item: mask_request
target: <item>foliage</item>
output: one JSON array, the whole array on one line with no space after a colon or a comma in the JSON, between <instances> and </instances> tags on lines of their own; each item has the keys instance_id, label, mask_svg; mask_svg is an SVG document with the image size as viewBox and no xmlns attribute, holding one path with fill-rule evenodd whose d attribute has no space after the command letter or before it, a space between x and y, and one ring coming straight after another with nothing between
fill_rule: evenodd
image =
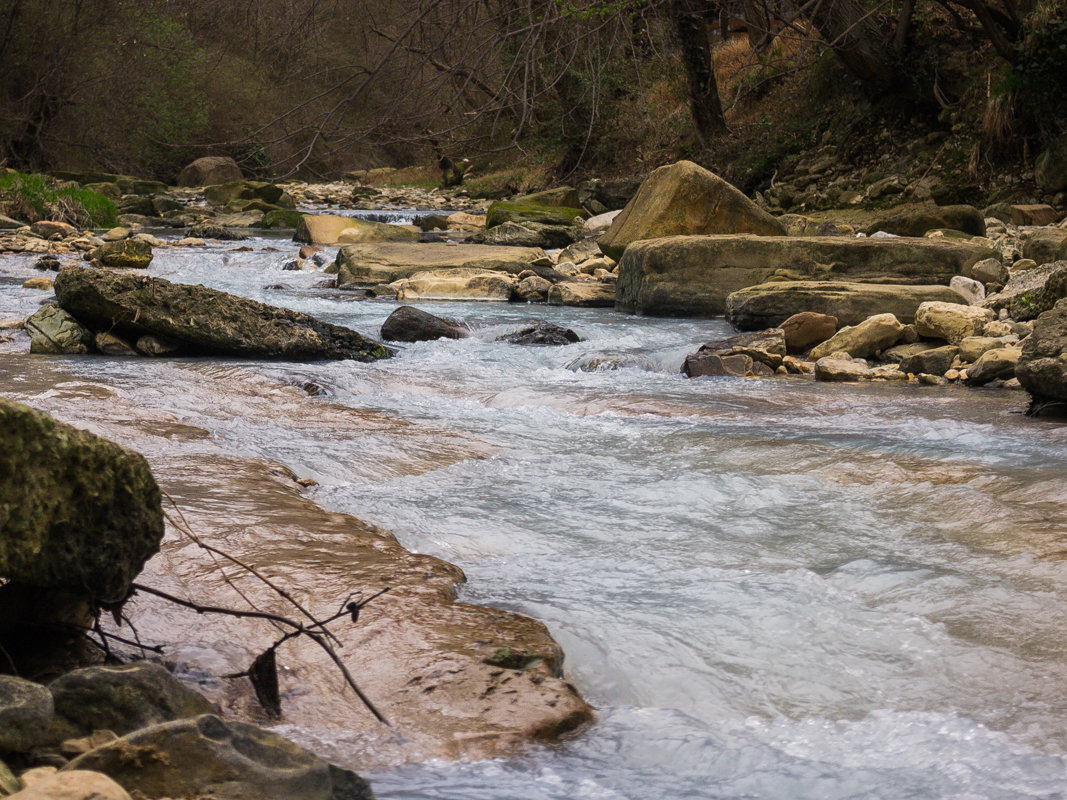
<instances>
[{"instance_id":1,"label":"foliage","mask_svg":"<svg viewBox=\"0 0 1067 800\"><path fill-rule=\"evenodd\" d=\"M1067 114L1062 101L1067 92L1067 19L1049 19L1034 27L1026 38L1018 46L1019 56L1012 68L1008 89L1019 91L1023 101L1042 127L1063 126L1067 121Z\"/></svg>"},{"instance_id":2,"label":"foliage","mask_svg":"<svg viewBox=\"0 0 1067 800\"><path fill-rule=\"evenodd\" d=\"M105 196L76 185L61 185L49 176L38 174L26 174L12 170L0 175L0 209L13 218L31 222L47 219L67 222L82 227L110 227L116 223L117 213L115 205Z\"/></svg>"}]
</instances>

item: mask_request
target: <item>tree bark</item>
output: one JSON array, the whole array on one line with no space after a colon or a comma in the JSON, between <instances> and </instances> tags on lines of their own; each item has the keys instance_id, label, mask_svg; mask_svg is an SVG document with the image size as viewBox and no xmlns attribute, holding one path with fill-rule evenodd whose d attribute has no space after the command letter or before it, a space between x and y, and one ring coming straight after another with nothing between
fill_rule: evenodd
<instances>
[{"instance_id":1,"label":"tree bark","mask_svg":"<svg viewBox=\"0 0 1067 800\"><path fill-rule=\"evenodd\" d=\"M708 4L694 2L690 0L675 0L672 11L688 82L691 110L697 134L702 144L706 144L711 138L728 130L725 120L716 82L708 34L705 26L706 12L702 8Z\"/></svg>"}]
</instances>

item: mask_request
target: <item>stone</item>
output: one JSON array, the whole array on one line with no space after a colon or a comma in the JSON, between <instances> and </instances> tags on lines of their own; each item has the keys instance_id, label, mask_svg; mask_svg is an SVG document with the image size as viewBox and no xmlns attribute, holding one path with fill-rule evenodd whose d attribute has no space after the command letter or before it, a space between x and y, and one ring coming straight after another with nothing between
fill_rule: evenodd
<instances>
[{"instance_id":1,"label":"stone","mask_svg":"<svg viewBox=\"0 0 1067 800\"><path fill-rule=\"evenodd\" d=\"M619 262L628 246L637 241L679 235L714 234L755 234L761 236L782 236L786 231L777 220L724 180L690 161L682 161L653 170L598 243L605 254Z\"/></svg>"},{"instance_id":2,"label":"stone","mask_svg":"<svg viewBox=\"0 0 1067 800\"><path fill-rule=\"evenodd\" d=\"M1015 346L989 350L982 354L978 360L967 368L967 376L964 382L970 385L981 386L996 380L1007 380L1015 377L1016 366L1021 356L1021 347Z\"/></svg>"},{"instance_id":3,"label":"stone","mask_svg":"<svg viewBox=\"0 0 1067 800\"><path fill-rule=\"evenodd\" d=\"M774 328L755 333L745 333L724 339L712 341L702 345L696 353L688 355L681 370L690 377L706 374L721 374L716 371L709 373L707 369L718 370L720 361L728 356L741 354L768 367L773 371L781 365L787 350L786 339L783 329ZM710 368L705 362L711 362Z\"/></svg>"},{"instance_id":4,"label":"stone","mask_svg":"<svg viewBox=\"0 0 1067 800\"><path fill-rule=\"evenodd\" d=\"M174 355L179 355L183 353L183 347L172 340L152 335L146 335L138 338L135 343L135 350L144 355L152 357L158 357Z\"/></svg>"},{"instance_id":5,"label":"stone","mask_svg":"<svg viewBox=\"0 0 1067 800\"><path fill-rule=\"evenodd\" d=\"M94 730L109 730L121 735L159 723L213 713L213 707L203 696L185 687L162 666L144 660L120 666L87 667L64 674L49 685L55 709L55 718L49 737L55 742L91 734Z\"/></svg>"},{"instance_id":6,"label":"stone","mask_svg":"<svg viewBox=\"0 0 1067 800\"><path fill-rule=\"evenodd\" d=\"M950 288L954 290L970 304L975 305L985 299L986 293L984 284L978 281L962 276L954 276L950 282Z\"/></svg>"},{"instance_id":7,"label":"stone","mask_svg":"<svg viewBox=\"0 0 1067 800\"><path fill-rule=\"evenodd\" d=\"M23 282L22 288L36 290L51 290L53 286L53 280L47 277L41 276L37 277L31 278Z\"/></svg>"},{"instance_id":8,"label":"stone","mask_svg":"<svg viewBox=\"0 0 1067 800\"><path fill-rule=\"evenodd\" d=\"M96 350L104 355L119 356L130 356L138 354L136 349L126 341L110 333L104 332L97 332L93 338L93 343Z\"/></svg>"},{"instance_id":9,"label":"stone","mask_svg":"<svg viewBox=\"0 0 1067 800\"><path fill-rule=\"evenodd\" d=\"M998 258L988 258L976 263L966 272L965 276L982 283L1004 284L1009 278L1009 271Z\"/></svg>"},{"instance_id":10,"label":"stone","mask_svg":"<svg viewBox=\"0 0 1067 800\"><path fill-rule=\"evenodd\" d=\"M142 239L127 238L122 240L105 242L90 253L90 258L98 261L105 266L117 268L147 268L153 257L152 248L150 244Z\"/></svg>"},{"instance_id":11,"label":"stone","mask_svg":"<svg viewBox=\"0 0 1067 800\"><path fill-rule=\"evenodd\" d=\"M90 770L105 773L130 792L156 798L198 797L208 795L218 800L373 800L369 785L353 773L332 766L290 741L274 733L246 723L224 721L212 714L162 724L135 732L77 758L61 771Z\"/></svg>"},{"instance_id":12,"label":"stone","mask_svg":"<svg viewBox=\"0 0 1067 800\"><path fill-rule=\"evenodd\" d=\"M182 169L177 178L177 185L181 187L202 187L212 185L224 184L242 180L243 176L240 167L233 158L226 156L206 156L195 160Z\"/></svg>"},{"instance_id":13,"label":"stone","mask_svg":"<svg viewBox=\"0 0 1067 800\"><path fill-rule=\"evenodd\" d=\"M593 213L599 214L607 211L620 210L628 203L639 190L647 176L641 175L607 181L599 179L593 179L581 182L577 187L579 204Z\"/></svg>"},{"instance_id":14,"label":"stone","mask_svg":"<svg viewBox=\"0 0 1067 800\"><path fill-rule=\"evenodd\" d=\"M854 326L849 326L841 329L831 338L812 349L809 358L817 362L822 358L839 351L847 352L851 356L861 358L872 355L891 347L899 341L903 333L904 325L892 314L886 313L873 316Z\"/></svg>"},{"instance_id":15,"label":"stone","mask_svg":"<svg viewBox=\"0 0 1067 800\"><path fill-rule=\"evenodd\" d=\"M487 230L494 228L508 222L517 223L521 225L528 223L539 223L545 225L572 227L576 218L584 220L586 214L582 209L571 207L562 207L518 200L513 202L494 202L488 209L485 222Z\"/></svg>"},{"instance_id":16,"label":"stone","mask_svg":"<svg viewBox=\"0 0 1067 800\"><path fill-rule=\"evenodd\" d=\"M922 286L875 283L854 283L838 281L784 281L765 283L736 291L727 296L726 320L741 330L756 330L783 325L788 318L799 313L810 313L837 317L840 325L855 325L872 316L889 312L905 323L913 322L916 310L924 302L936 300L956 303L961 298L954 290L942 285Z\"/></svg>"},{"instance_id":17,"label":"stone","mask_svg":"<svg viewBox=\"0 0 1067 800\"><path fill-rule=\"evenodd\" d=\"M56 773L42 777L14 796L18 800L131 800L130 794L116 782L102 773L88 770L70 770Z\"/></svg>"},{"instance_id":18,"label":"stone","mask_svg":"<svg viewBox=\"0 0 1067 800\"><path fill-rule=\"evenodd\" d=\"M213 239L221 241L237 241L247 239L247 235L237 230L227 228L217 224L212 220L206 220L191 226L189 230L189 238L201 240L204 239Z\"/></svg>"},{"instance_id":19,"label":"stone","mask_svg":"<svg viewBox=\"0 0 1067 800\"><path fill-rule=\"evenodd\" d=\"M342 216L319 214L314 215L303 214L293 237L294 241L319 245L332 246L365 242L416 242L419 237L418 232L395 225Z\"/></svg>"},{"instance_id":20,"label":"stone","mask_svg":"<svg viewBox=\"0 0 1067 800\"><path fill-rule=\"evenodd\" d=\"M1023 387L1029 391L1035 403L1052 401L1067 402L1067 299L1059 301L1052 309L1043 313L1035 320L1032 334L1024 340L1015 373Z\"/></svg>"},{"instance_id":21,"label":"stone","mask_svg":"<svg viewBox=\"0 0 1067 800\"><path fill-rule=\"evenodd\" d=\"M1027 271L1037 268L1039 265L1033 259L1027 258L1020 258L1011 265L1010 272L1005 274L1004 279L999 283L1004 283L1008 278L1011 273Z\"/></svg>"},{"instance_id":22,"label":"stone","mask_svg":"<svg viewBox=\"0 0 1067 800\"><path fill-rule=\"evenodd\" d=\"M954 360L959 352L959 348L951 345L941 347L929 348L901 360L899 368L903 373L924 374L943 376L951 367Z\"/></svg>"},{"instance_id":23,"label":"stone","mask_svg":"<svg viewBox=\"0 0 1067 800\"><path fill-rule=\"evenodd\" d=\"M1049 204L1030 204L1028 205L1011 205L1010 210L1010 221L1014 224L1020 226L1042 226L1055 224L1064 216Z\"/></svg>"},{"instance_id":24,"label":"stone","mask_svg":"<svg viewBox=\"0 0 1067 800\"><path fill-rule=\"evenodd\" d=\"M982 335L988 337L998 337L1007 336L1014 333L1013 329L1013 325L1006 322L996 320L986 324L983 329Z\"/></svg>"},{"instance_id":25,"label":"stone","mask_svg":"<svg viewBox=\"0 0 1067 800\"><path fill-rule=\"evenodd\" d=\"M327 359L350 359L370 361L391 356L387 348L348 329L318 320L308 315L272 306L205 287L174 284L163 279L133 274L77 268L60 272L55 283L60 306L90 328L109 331L132 341L145 336L156 336L179 343L191 353L303 361Z\"/></svg>"},{"instance_id":26,"label":"stone","mask_svg":"<svg viewBox=\"0 0 1067 800\"><path fill-rule=\"evenodd\" d=\"M239 199L252 200L259 199L272 204L283 206L292 207L293 201L280 186L268 182L258 181L241 180L222 184L205 186L204 191L205 198L211 203L220 206L224 206L231 201Z\"/></svg>"},{"instance_id":27,"label":"stone","mask_svg":"<svg viewBox=\"0 0 1067 800\"><path fill-rule=\"evenodd\" d=\"M1031 259L1039 265L1061 260L1067 260L1067 229L1040 229L1027 233L1023 239L1022 252L1024 258Z\"/></svg>"},{"instance_id":28,"label":"stone","mask_svg":"<svg viewBox=\"0 0 1067 800\"><path fill-rule=\"evenodd\" d=\"M1013 320L1020 321L1032 320L1045 311L1050 310L1059 300L1067 295L1067 260L1054 262L1021 272L1013 272L1007 283L1001 291L988 297L982 302L983 307L996 311L1005 311Z\"/></svg>"},{"instance_id":29,"label":"stone","mask_svg":"<svg viewBox=\"0 0 1067 800\"><path fill-rule=\"evenodd\" d=\"M443 338L458 339L469 336L469 330L466 325L452 320L438 317L410 306L402 306L391 313L382 325L380 333L382 339L386 341L397 341L410 342L429 341Z\"/></svg>"},{"instance_id":30,"label":"stone","mask_svg":"<svg viewBox=\"0 0 1067 800\"><path fill-rule=\"evenodd\" d=\"M548 293L547 301L549 305L590 308L595 307L610 308L616 306L616 289L614 283L604 283L597 281L563 281L551 286Z\"/></svg>"},{"instance_id":31,"label":"stone","mask_svg":"<svg viewBox=\"0 0 1067 800\"><path fill-rule=\"evenodd\" d=\"M259 210L250 210L237 213L221 214L213 218L213 223L224 228L252 228L261 227L264 219L264 212Z\"/></svg>"},{"instance_id":32,"label":"stone","mask_svg":"<svg viewBox=\"0 0 1067 800\"><path fill-rule=\"evenodd\" d=\"M64 222L44 220L32 223L30 226L30 232L36 237L43 239L63 238L76 235L78 230L69 224Z\"/></svg>"},{"instance_id":33,"label":"stone","mask_svg":"<svg viewBox=\"0 0 1067 800\"><path fill-rule=\"evenodd\" d=\"M510 301L518 280L508 273L482 269L454 268L450 269L429 270L416 273L410 277L395 281L391 284L397 293L397 299L403 301L436 300Z\"/></svg>"},{"instance_id":34,"label":"stone","mask_svg":"<svg viewBox=\"0 0 1067 800\"><path fill-rule=\"evenodd\" d=\"M682 370L689 378L708 377L768 377L774 374L773 370L762 363L756 361L748 355L742 353L728 354L720 354L708 353L698 358L693 356L687 358Z\"/></svg>"},{"instance_id":35,"label":"stone","mask_svg":"<svg viewBox=\"0 0 1067 800\"><path fill-rule=\"evenodd\" d=\"M536 204L544 206L551 206L574 209L579 205L578 191L574 187L563 186L515 197L511 202L518 204Z\"/></svg>"},{"instance_id":36,"label":"stone","mask_svg":"<svg viewBox=\"0 0 1067 800\"><path fill-rule=\"evenodd\" d=\"M591 259L601 257L601 252L595 240L591 239L583 239L569 245L561 250L556 257L557 263L570 262L575 264L579 264Z\"/></svg>"},{"instance_id":37,"label":"stone","mask_svg":"<svg viewBox=\"0 0 1067 800\"><path fill-rule=\"evenodd\" d=\"M608 231L616 218L622 213L621 209L595 215L584 221L583 226L583 235L587 237L594 238L601 236Z\"/></svg>"},{"instance_id":38,"label":"stone","mask_svg":"<svg viewBox=\"0 0 1067 800\"><path fill-rule=\"evenodd\" d=\"M23 227L24 223L3 214L0 214L0 230L14 230Z\"/></svg>"},{"instance_id":39,"label":"stone","mask_svg":"<svg viewBox=\"0 0 1067 800\"><path fill-rule=\"evenodd\" d=\"M449 230L471 232L478 232L484 230L486 226L486 219L485 215L481 215L462 212L457 212L447 216L447 226Z\"/></svg>"},{"instance_id":40,"label":"stone","mask_svg":"<svg viewBox=\"0 0 1067 800\"><path fill-rule=\"evenodd\" d=\"M538 322L526 326L518 330L500 336L494 341L523 345L549 345L556 346L565 345L581 341L580 337L573 331L550 322Z\"/></svg>"},{"instance_id":41,"label":"stone","mask_svg":"<svg viewBox=\"0 0 1067 800\"><path fill-rule=\"evenodd\" d=\"M263 215L261 224L263 228L273 229L296 229L299 225L303 215L298 211L291 209L273 209L266 211Z\"/></svg>"},{"instance_id":42,"label":"stone","mask_svg":"<svg viewBox=\"0 0 1067 800\"><path fill-rule=\"evenodd\" d=\"M22 786L20 781L3 761L0 761L0 797L6 797L19 792Z\"/></svg>"},{"instance_id":43,"label":"stone","mask_svg":"<svg viewBox=\"0 0 1067 800\"><path fill-rule=\"evenodd\" d=\"M0 398L0 448L8 457L0 461L0 507L4 512L0 528L0 576L25 584L91 594L98 602L118 602L126 598L132 581L149 557L157 553L164 530L159 491L146 461L140 455L90 433L74 429L28 407Z\"/></svg>"},{"instance_id":44,"label":"stone","mask_svg":"<svg viewBox=\"0 0 1067 800\"><path fill-rule=\"evenodd\" d=\"M569 246L579 238L580 230L573 226L544 224L533 222L520 223L507 221L499 225L488 229L482 234L476 235L475 242L491 246L557 248Z\"/></svg>"},{"instance_id":45,"label":"stone","mask_svg":"<svg viewBox=\"0 0 1067 800\"><path fill-rule=\"evenodd\" d=\"M106 242L120 241L129 237L131 233L129 229L121 227L114 227L102 235L101 238Z\"/></svg>"},{"instance_id":46,"label":"stone","mask_svg":"<svg viewBox=\"0 0 1067 800\"><path fill-rule=\"evenodd\" d=\"M53 718L53 699L47 688L39 684L13 676L0 675L0 752L28 752L46 741L48 730Z\"/></svg>"},{"instance_id":47,"label":"stone","mask_svg":"<svg viewBox=\"0 0 1067 800\"><path fill-rule=\"evenodd\" d=\"M328 270L338 274L338 287L342 289L370 288L382 284L389 284L428 270L468 269L489 270L516 275L529 268L532 262L546 254L538 248L494 247L482 245L456 245L441 243L383 243L378 245L362 244L345 246L340 249L333 266Z\"/></svg>"},{"instance_id":48,"label":"stone","mask_svg":"<svg viewBox=\"0 0 1067 800\"><path fill-rule=\"evenodd\" d=\"M959 343L959 356L962 363L975 363L983 354L991 350L1000 349L1018 343L1018 337L1012 336L1006 337L975 336L962 339Z\"/></svg>"},{"instance_id":49,"label":"stone","mask_svg":"<svg viewBox=\"0 0 1067 800\"><path fill-rule=\"evenodd\" d=\"M621 369L637 369L643 371L653 372L657 371L657 365L651 358L645 355L626 353L588 353L577 357L566 364L565 368L572 371L589 372L598 372L613 371Z\"/></svg>"},{"instance_id":50,"label":"stone","mask_svg":"<svg viewBox=\"0 0 1067 800\"><path fill-rule=\"evenodd\" d=\"M778 326L783 332L787 350L792 353L802 352L834 335L838 326L838 317L809 311L804 311L792 315L786 319Z\"/></svg>"},{"instance_id":51,"label":"stone","mask_svg":"<svg viewBox=\"0 0 1067 800\"><path fill-rule=\"evenodd\" d=\"M1035 161L1034 176L1035 181L1040 188L1046 192L1052 193L1061 192L1067 189L1067 135L1062 135L1052 141L1047 148L1040 153Z\"/></svg>"},{"instance_id":52,"label":"stone","mask_svg":"<svg viewBox=\"0 0 1067 800\"><path fill-rule=\"evenodd\" d=\"M727 312L727 296L733 292L760 284L782 273L795 276L791 280L811 280L931 285L947 283L971 264L996 254L993 250L967 243L917 239L854 239L843 237L772 237L739 235L735 236L678 236L634 243L628 247L618 267L617 310L640 314L679 316L717 316ZM778 324L794 313L809 310L845 318L833 308L798 306L763 327Z\"/></svg>"},{"instance_id":53,"label":"stone","mask_svg":"<svg viewBox=\"0 0 1067 800\"><path fill-rule=\"evenodd\" d=\"M957 344L966 337L980 335L985 324L995 318L992 309L942 302L927 302L920 305L916 313L915 323L918 333L924 337L944 340L952 344Z\"/></svg>"},{"instance_id":54,"label":"stone","mask_svg":"<svg viewBox=\"0 0 1067 800\"><path fill-rule=\"evenodd\" d=\"M25 328L30 337L30 352L40 354L87 354L90 350L92 333L70 314L58 306L50 304L42 307L25 321Z\"/></svg>"},{"instance_id":55,"label":"stone","mask_svg":"<svg viewBox=\"0 0 1067 800\"><path fill-rule=\"evenodd\" d=\"M41 271L49 271L58 272L62 265L58 258L51 256L44 256L34 261L34 268Z\"/></svg>"},{"instance_id":56,"label":"stone","mask_svg":"<svg viewBox=\"0 0 1067 800\"><path fill-rule=\"evenodd\" d=\"M975 236L985 236L985 216L978 209L968 205L951 205L947 206L925 205L908 205L895 207L884 217L871 224L866 230L868 236L877 232L883 232L905 237L921 237L929 231L936 229L948 229L958 231Z\"/></svg>"},{"instance_id":57,"label":"stone","mask_svg":"<svg viewBox=\"0 0 1067 800\"><path fill-rule=\"evenodd\" d=\"M833 382L855 382L867 379L870 374L870 369L861 361L849 360L827 356L815 361L814 373L816 381Z\"/></svg>"},{"instance_id":58,"label":"stone","mask_svg":"<svg viewBox=\"0 0 1067 800\"><path fill-rule=\"evenodd\" d=\"M546 302L548 294L553 284L549 281L536 275L531 275L519 281L515 291L516 295L523 300L530 302Z\"/></svg>"}]
</instances>

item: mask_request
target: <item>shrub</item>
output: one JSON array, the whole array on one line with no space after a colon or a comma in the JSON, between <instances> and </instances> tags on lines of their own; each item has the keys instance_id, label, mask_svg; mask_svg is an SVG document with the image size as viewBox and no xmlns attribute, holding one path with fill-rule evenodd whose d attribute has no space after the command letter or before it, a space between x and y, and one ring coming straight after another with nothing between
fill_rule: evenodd
<instances>
[{"instance_id":1,"label":"shrub","mask_svg":"<svg viewBox=\"0 0 1067 800\"><path fill-rule=\"evenodd\" d=\"M100 194L72 184L63 185L47 175L22 173L12 170L0 176L0 210L11 217L31 223L47 219L67 222L80 227L111 227L117 222L117 210L111 200Z\"/></svg>"}]
</instances>

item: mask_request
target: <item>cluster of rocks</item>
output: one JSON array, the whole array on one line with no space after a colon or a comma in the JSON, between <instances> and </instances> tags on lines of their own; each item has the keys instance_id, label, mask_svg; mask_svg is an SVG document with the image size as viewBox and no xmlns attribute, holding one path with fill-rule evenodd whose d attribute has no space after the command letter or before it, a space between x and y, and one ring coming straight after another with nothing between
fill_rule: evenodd
<instances>
[{"instance_id":1,"label":"cluster of rocks","mask_svg":"<svg viewBox=\"0 0 1067 800\"><path fill-rule=\"evenodd\" d=\"M381 328L381 336L384 340L410 343L443 339L461 339L471 336L471 330L465 323L436 316L410 306L401 306L386 319ZM523 345L566 345L580 341L580 337L574 331L552 323L531 321L514 330L498 335L494 341Z\"/></svg>"}]
</instances>

